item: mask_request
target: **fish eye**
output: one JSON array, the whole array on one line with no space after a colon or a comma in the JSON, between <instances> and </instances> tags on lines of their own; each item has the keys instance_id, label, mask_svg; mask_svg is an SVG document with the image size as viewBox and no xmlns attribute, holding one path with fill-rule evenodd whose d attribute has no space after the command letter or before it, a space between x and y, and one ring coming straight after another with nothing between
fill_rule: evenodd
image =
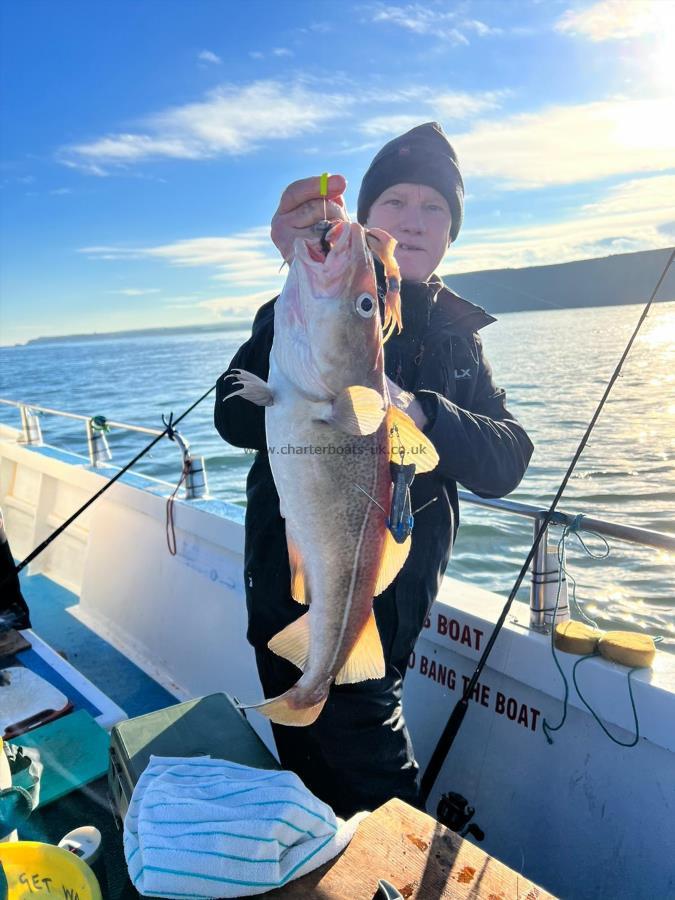
<instances>
[{"instance_id":1,"label":"fish eye","mask_svg":"<svg viewBox=\"0 0 675 900\"><path fill-rule=\"evenodd\" d=\"M372 317L375 314L376 306L373 296L367 293L362 293L357 298L355 302L355 307L358 314L362 317L367 319Z\"/></svg>"}]
</instances>

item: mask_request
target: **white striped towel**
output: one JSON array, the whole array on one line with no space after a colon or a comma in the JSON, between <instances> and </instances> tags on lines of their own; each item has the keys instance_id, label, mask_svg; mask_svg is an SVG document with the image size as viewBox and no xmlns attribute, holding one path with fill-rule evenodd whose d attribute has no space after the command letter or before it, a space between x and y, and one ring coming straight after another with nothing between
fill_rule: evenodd
<instances>
[{"instance_id":1,"label":"white striped towel","mask_svg":"<svg viewBox=\"0 0 675 900\"><path fill-rule=\"evenodd\" d=\"M209 757L179 758L152 756L134 790L124 825L124 851L130 877L138 892L146 896L168 898L231 898L259 894L282 885L318 867L339 853L349 842L365 813L361 813L344 822L336 817L332 809L313 795L296 775L288 771L261 770Z\"/></svg>"}]
</instances>

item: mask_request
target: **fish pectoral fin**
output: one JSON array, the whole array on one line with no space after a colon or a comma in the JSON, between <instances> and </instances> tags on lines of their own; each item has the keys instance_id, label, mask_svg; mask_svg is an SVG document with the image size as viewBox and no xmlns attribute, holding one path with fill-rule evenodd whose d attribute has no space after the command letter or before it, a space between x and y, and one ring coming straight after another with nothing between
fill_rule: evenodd
<instances>
[{"instance_id":1,"label":"fish pectoral fin","mask_svg":"<svg viewBox=\"0 0 675 900\"><path fill-rule=\"evenodd\" d=\"M272 391L268 384L262 379L256 375L245 370L233 369L231 374L227 376L225 380L230 379L236 379L242 386L223 399L226 400L238 396L251 402L259 406L271 406L274 402L274 396Z\"/></svg>"},{"instance_id":2,"label":"fish pectoral fin","mask_svg":"<svg viewBox=\"0 0 675 900\"><path fill-rule=\"evenodd\" d=\"M439 460L438 453L429 439L415 424L411 418L404 412L396 407L390 406L387 411L387 422L390 444L390 462L401 464L414 464L416 474L432 471L437 465Z\"/></svg>"},{"instance_id":3,"label":"fish pectoral fin","mask_svg":"<svg viewBox=\"0 0 675 900\"><path fill-rule=\"evenodd\" d=\"M295 688L291 688L290 690L276 698L272 698L261 703L240 708L247 709L254 709L277 724L300 727L310 725L317 719L324 707L327 697L323 698L320 702L312 706L301 708L297 708L292 704L290 696Z\"/></svg>"},{"instance_id":4,"label":"fish pectoral fin","mask_svg":"<svg viewBox=\"0 0 675 900\"><path fill-rule=\"evenodd\" d=\"M290 661L300 669L304 671L307 666L309 656L310 634L309 614L304 614L273 636L268 643L268 647L276 654Z\"/></svg>"},{"instance_id":5,"label":"fish pectoral fin","mask_svg":"<svg viewBox=\"0 0 675 900\"><path fill-rule=\"evenodd\" d=\"M371 611L370 616L357 641L335 679L335 684L356 683L365 680L383 678L385 674L385 664L381 640L374 615Z\"/></svg>"},{"instance_id":6,"label":"fish pectoral fin","mask_svg":"<svg viewBox=\"0 0 675 900\"><path fill-rule=\"evenodd\" d=\"M403 543L398 543L388 528L385 533L384 548L377 581L374 590L374 596L378 596L390 585L403 566L408 556L411 545L411 539L410 534Z\"/></svg>"},{"instance_id":7,"label":"fish pectoral fin","mask_svg":"<svg viewBox=\"0 0 675 900\"><path fill-rule=\"evenodd\" d=\"M382 396L374 389L359 385L353 385L340 392L331 405L329 416L326 420L342 431L355 436L362 436L372 434L377 430L384 418L386 410Z\"/></svg>"},{"instance_id":8,"label":"fish pectoral fin","mask_svg":"<svg viewBox=\"0 0 675 900\"><path fill-rule=\"evenodd\" d=\"M309 604L309 592L306 585L304 568L301 556L296 545L287 534L287 543L291 576L291 594L294 600L301 604Z\"/></svg>"}]
</instances>

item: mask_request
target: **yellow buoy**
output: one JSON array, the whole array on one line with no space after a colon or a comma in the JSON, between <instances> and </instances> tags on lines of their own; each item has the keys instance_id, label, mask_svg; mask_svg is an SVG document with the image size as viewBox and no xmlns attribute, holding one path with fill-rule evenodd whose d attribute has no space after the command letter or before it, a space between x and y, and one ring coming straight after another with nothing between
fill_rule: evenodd
<instances>
[{"instance_id":1,"label":"yellow buoy","mask_svg":"<svg viewBox=\"0 0 675 900\"><path fill-rule=\"evenodd\" d=\"M7 884L7 900L35 900L36 895L45 900L52 898L77 897L81 900L102 900L101 892L96 878L89 867L69 851L42 842L19 841L0 844L0 872L4 873Z\"/></svg>"},{"instance_id":2,"label":"yellow buoy","mask_svg":"<svg viewBox=\"0 0 675 900\"><path fill-rule=\"evenodd\" d=\"M578 655L586 655L596 652L599 640L603 637L604 632L578 621L567 620L556 624L554 638L555 647L560 651Z\"/></svg>"},{"instance_id":3,"label":"yellow buoy","mask_svg":"<svg viewBox=\"0 0 675 900\"><path fill-rule=\"evenodd\" d=\"M629 667L648 667L652 664L656 651L654 640L648 635L633 632L613 631L605 633L598 644L598 650L603 657Z\"/></svg>"}]
</instances>

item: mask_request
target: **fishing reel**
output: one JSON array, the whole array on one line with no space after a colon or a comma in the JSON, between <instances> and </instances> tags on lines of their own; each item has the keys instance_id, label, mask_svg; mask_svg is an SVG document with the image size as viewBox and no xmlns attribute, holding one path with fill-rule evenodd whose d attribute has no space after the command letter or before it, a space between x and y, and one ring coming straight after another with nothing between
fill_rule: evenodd
<instances>
[{"instance_id":1,"label":"fishing reel","mask_svg":"<svg viewBox=\"0 0 675 900\"><path fill-rule=\"evenodd\" d=\"M460 837L466 837L469 833L478 841L482 841L486 834L476 823L469 823L475 812L475 808L471 806L463 796L455 792L449 792L442 795L437 808L436 817L440 823L454 832L458 833Z\"/></svg>"}]
</instances>

